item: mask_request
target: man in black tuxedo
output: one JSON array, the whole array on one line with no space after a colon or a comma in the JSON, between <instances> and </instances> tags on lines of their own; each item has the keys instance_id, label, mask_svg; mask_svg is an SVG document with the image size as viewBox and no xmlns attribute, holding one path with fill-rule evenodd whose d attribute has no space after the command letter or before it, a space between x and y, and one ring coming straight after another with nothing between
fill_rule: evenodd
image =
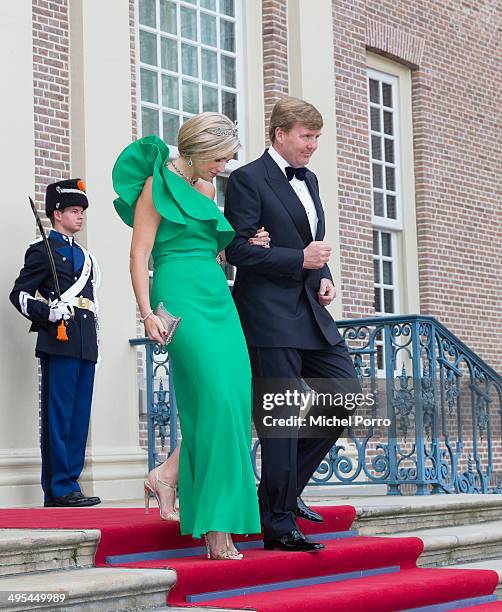
<instances>
[{"instance_id":1,"label":"man in black tuxedo","mask_svg":"<svg viewBox=\"0 0 502 612\"><path fill-rule=\"evenodd\" d=\"M236 236L226 250L227 260L238 268L233 293L248 345L254 379L312 379L316 391L324 391L334 379L352 380L352 389L360 390L355 370L346 345L326 307L335 299L335 289L327 263L331 253L331 247L324 241L325 219L316 175L305 167L317 148L323 121L319 112L309 103L290 97L279 100L272 111L269 133L272 146L258 159L234 171L229 178L225 199L225 215L236 231ZM305 486L344 428L335 427L324 437L271 437L260 435L262 464L261 480L258 492L266 549L315 551L325 547L321 544L307 540L299 530L296 521L296 516L322 522L322 517L304 505L300 496ZM248 240L263 226L270 233L270 249L256 249ZM324 381L324 389L319 388L319 381Z\"/></svg>"}]
</instances>

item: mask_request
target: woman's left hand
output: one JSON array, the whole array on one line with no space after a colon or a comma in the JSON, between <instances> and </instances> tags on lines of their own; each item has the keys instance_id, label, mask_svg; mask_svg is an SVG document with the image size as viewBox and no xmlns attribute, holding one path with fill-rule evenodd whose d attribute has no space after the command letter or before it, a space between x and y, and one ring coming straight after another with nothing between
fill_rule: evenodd
<instances>
[{"instance_id":1,"label":"woman's left hand","mask_svg":"<svg viewBox=\"0 0 502 612\"><path fill-rule=\"evenodd\" d=\"M253 246L260 246L264 248L270 248L270 237L268 231L266 231L264 227L260 227L254 236L248 239L249 244Z\"/></svg>"}]
</instances>

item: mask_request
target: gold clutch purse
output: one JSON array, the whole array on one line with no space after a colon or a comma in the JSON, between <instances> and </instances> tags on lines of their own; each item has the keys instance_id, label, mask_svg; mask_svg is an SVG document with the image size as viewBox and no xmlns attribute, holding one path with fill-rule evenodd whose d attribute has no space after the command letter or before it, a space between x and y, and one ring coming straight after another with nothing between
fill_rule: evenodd
<instances>
[{"instance_id":1,"label":"gold clutch purse","mask_svg":"<svg viewBox=\"0 0 502 612\"><path fill-rule=\"evenodd\" d=\"M167 331L167 335L165 341L165 345L170 343L179 324L181 320L181 317L177 317L169 313L165 308L162 302L160 302L154 312L157 317L161 320L162 324Z\"/></svg>"}]
</instances>

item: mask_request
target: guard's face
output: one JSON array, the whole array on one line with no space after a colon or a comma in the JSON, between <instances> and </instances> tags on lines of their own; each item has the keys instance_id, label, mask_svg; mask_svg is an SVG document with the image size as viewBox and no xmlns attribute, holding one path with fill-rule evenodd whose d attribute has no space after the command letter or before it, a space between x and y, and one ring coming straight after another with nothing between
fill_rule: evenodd
<instances>
[{"instance_id":1,"label":"guard's face","mask_svg":"<svg viewBox=\"0 0 502 612\"><path fill-rule=\"evenodd\" d=\"M56 220L60 223L62 229L68 233L74 234L80 231L84 220L85 210L80 206L72 206L65 208L61 211L55 211L54 215Z\"/></svg>"},{"instance_id":2,"label":"guard's face","mask_svg":"<svg viewBox=\"0 0 502 612\"><path fill-rule=\"evenodd\" d=\"M282 157L293 167L302 167L308 165L313 154L316 150L318 146L318 140L321 134L320 130L313 130L296 122L288 133L279 128L276 129L276 138L274 146Z\"/></svg>"}]
</instances>

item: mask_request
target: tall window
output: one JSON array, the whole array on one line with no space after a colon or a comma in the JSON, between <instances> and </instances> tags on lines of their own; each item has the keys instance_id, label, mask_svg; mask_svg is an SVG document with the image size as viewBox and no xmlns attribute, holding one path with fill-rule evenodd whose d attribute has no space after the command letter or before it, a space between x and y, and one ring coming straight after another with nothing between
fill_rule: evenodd
<instances>
[{"instance_id":1,"label":"tall window","mask_svg":"<svg viewBox=\"0 0 502 612\"><path fill-rule=\"evenodd\" d=\"M182 122L197 113L204 111L222 112L233 120L238 120L238 96L239 0L139 0L139 31L140 87L142 135L157 134L168 144L175 146L177 133Z\"/></svg>"},{"instance_id":2,"label":"tall window","mask_svg":"<svg viewBox=\"0 0 502 612\"><path fill-rule=\"evenodd\" d=\"M371 180L373 224L374 305L376 315L381 315L396 313L400 312L399 295L398 237L402 229L402 221L400 191L400 166L397 104L398 100L398 82L396 78L381 72L368 70L368 107L370 142ZM384 366L384 354L383 339L380 334L376 339L377 359L377 366L381 371Z\"/></svg>"},{"instance_id":3,"label":"tall window","mask_svg":"<svg viewBox=\"0 0 502 612\"><path fill-rule=\"evenodd\" d=\"M397 238L402 229L402 221L400 197L400 176L397 103L397 78L370 69L368 76L368 91L372 198L373 218L374 302L375 314L387 314L399 312L398 259Z\"/></svg>"}]
</instances>

